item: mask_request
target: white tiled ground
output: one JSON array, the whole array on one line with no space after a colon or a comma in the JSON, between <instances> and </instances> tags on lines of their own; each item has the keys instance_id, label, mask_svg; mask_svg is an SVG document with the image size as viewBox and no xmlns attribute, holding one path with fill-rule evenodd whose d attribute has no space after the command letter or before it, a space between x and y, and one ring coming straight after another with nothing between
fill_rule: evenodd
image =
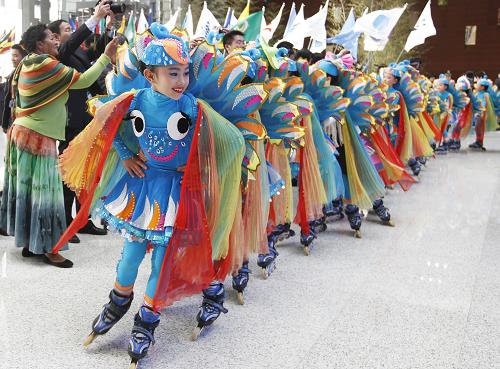
<instances>
[{"instance_id":1,"label":"white tiled ground","mask_svg":"<svg viewBox=\"0 0 500 369\"><path fill-rule=\"evenodd\" d=\"M345 221L333 224L319 239L311 256L305 258L295 238L281 245L278 270L266 281L262 280L256 266L246 295L247 305L238 306L228 280L226 284L228 312L197 343L189 341L200 299L196 296L178 303L164 313L156 335L157 343L143 363L143 368L298 368L483 369L500 367L500 134L489 134L486 139L487 153L464 151L431 160L421 175L422 179L407 194L399 190L390 191L386 199L397 225L396 229L383 226L370 216L363 226L363 240L354 239ZM131 312L106 336L98 338L89 349L83 349L81 343L90 330L91 322L107 299L107 294L112 285L121 243L119 238L82 236L83 242L64 254L76 263L72 270L61 270L30 260L23 259L10 238L0 237L0 368L13 369L89 368L122 369L128 366L126 347L133 315L140 301L135 301ZM150 263L144 264L137 285L137 296L142 295Z\"/></svg>"}]
</instances>

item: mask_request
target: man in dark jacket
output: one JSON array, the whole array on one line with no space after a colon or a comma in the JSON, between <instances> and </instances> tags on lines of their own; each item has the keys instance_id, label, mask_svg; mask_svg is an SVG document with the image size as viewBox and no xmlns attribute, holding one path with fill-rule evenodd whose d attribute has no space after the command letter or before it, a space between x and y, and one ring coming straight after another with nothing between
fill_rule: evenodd
<instances>
[{"instance_id":1,"label":"man in dark jacket","mask_svg":"<svg viewBox=\"0 0 500 369\"><path fill-rule=\"evenodd\" d=\"M58 59L64 64L75 69L80 72L85 72L92 64L103 52L106 45L112 38L110 27L114 19L114 15L110 9L110 5L101 3L96 6L94 15L81 26L73 33L68 22L61 20L55 21L49 24L49 28L58 38L60 43ZM68 116L68 121L66 129L66 141L59 143L59 152L62 153L68 146L71 140L75 138L90 122L92 118L87 111L87 101L90 96L104 93L104 92L97 81L87 90L70 90L67 104ZM94 47L90 49L84 50L81 46L87 38L93 34L96 27L101 19L106 18L104 17L109 16L105 32L98 38ZM64 186L64 197L67 225L72 221L72 210L73 204L76 200L77 210L79 207L75 193L66 186ZM104 235L108 232L104 229L96 227L89 218L87 225L80 230L79 233L99 235ZM76 235L69 241L73 243L80 243L79 239Z\"/></svg>"},{"instance_id":2,"label":"man in dark jacket","mask_svg":"<svg viewBox=\"0 0 500 369\"><path fill-rule=\"evenodd\" d=\"M6 81L3 85L3 90L1 106L1 114L0 118L3 131L6 133L8 129L11 125L13 121L12 118L11 108L13 103L11 91L11 87L12 79L14 71L7 77ZM26 56L26 52L20 44L14 44L11 49L11 61L14 69L15 70L20 63L22 59Z\"/></svg>"}]
</instances>

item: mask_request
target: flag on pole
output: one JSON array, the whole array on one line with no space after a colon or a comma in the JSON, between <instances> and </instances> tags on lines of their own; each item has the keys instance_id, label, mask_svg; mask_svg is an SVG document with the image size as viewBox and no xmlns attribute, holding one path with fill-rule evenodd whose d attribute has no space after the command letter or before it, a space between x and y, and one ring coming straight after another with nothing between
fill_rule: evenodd
<instances>
[{"instance_id":1,"label":"flag on pole","mask_svg":"<svg viewBox=\"0 0 500 369\"><path fill-rule=\"evenodd\" d=\"M124 34L127 39L130 46L134 46L135 42L136 34L135 21L135 17L133 11L130 14L127 24Z\"/></svg>"},{"instance_id":2,"label":"flag on pole","mask_svg":"<svg viewBox=\"0 0 500 369\"><path fill-rule=\"evenodd\" d=\"M151 7L148 12L147 19L149 25L151 25L153 22L153 8Z\"/></svg>"},{"instance_id":3,"label":"flag on pole","mask_svg":"<svg viewBox=\"0 0 500 369\"><path fill-rule=\"evenodd\" d=\"M238 18L238 22L240 22L242 21L250 15L250 0L247 0L247 3L245 7L242 12Z\"/></svg>"},{"instance_id":4,"label":"flag on pole","mask_svg":"<svg viewBox=\"0 0 500 369\"><path fill-rule=\"evenodd\" d=\"M290 29L292 26L296 16L297 15L295 6L295 2L293 2L290 11L289 16L286 27L285 28L284 35L286 35L290 30Z\"/></svg>"},{"instance_id":5,"label":"flag on pole","mask_svg":"<svg viewBox=\"0 0 500 369\"><path fill-rule=\"evenodd\" d=\"M262 9L262 18L260 28L260 32L261 34L263 30L267 25L265 18L265 6L263 6Z\"/></svg>"},{"instance_id":6,"label":"flag on pole","mask_svg":"<svg viewBox=\"0 0 500 369\"><path fill-rule=\"evenodd\" d=\"M69 20L69 24L72 30L73 31L77 30L76 29L74 20L70 17Z\"/></svg>"},{"instance_id":7,"label":"flag on pole","mask_svg":"<svg viewBox=\"0 0 500 369\"><path fill-rule=\"evenodd\" d=\"M96 28L95 34L104 34L106 31L106 18L102 18L99 22Z\"/></svg>"},{"instance_id":8,"label":"flag on pole","mask_svg":"<svg viewBox=\"0 0 500 369\"><path fill-rule=\"evenodd\" d=\"M165 25L166 28L170 31L176 27L178 15L179 15L179 10L178 8L170 19Z\"/></svg>"},{"instance_id":9,"label":"flag on pole","mask_svg":"<svg viewBox=\"0 0 500 369\"><path fill-rule=\"evenodd\" d=\"M207 3L205 0L203 7L197 26L194 38L201 37L206 38L209 33L216 28L220 28L221 27L219 23L211 11L208 8Z\"/></svg>"},{"instance_id":10,"label":"flag on pole","mask_svg":"<svg viewBox=\"0 0 500 369\"><path fill-rule=\"evenodd\" d=\"M284 35L282 41L287 41L293 44L294 48L299 49L303 48L304 38L304 27L306 26L305 22L304 13L304 4L301 4L299 11L295 17L293 22L289 30Z\"/></svg>"},{"instance_id":11,"label":"flag on pole","mask_svg":"<svg viewBox=\"0 0 500 369\"><path fill-rule=\"evenodd\" d=\"M194 34L193 18L191 10L191 6L189 3L187 11L182 24L182 28L186 30L189 36L189 37L193 37Z\"/></svg>"},{"instance_id":12,"label":"flag on pole","mask_svg":"<svg viewBox=\"0 0 500 369\"><path fill-rule=\"evenodd\" d=\"M223 26L224 28L228 28L231 18L232 11L231 7L228 7L226 15Z\"/></svg>"},{"instance_id":13,"label":"flag on pole","mask_svg":"<svg viewBox=\"0 0 500 369\"><path fill-rule=\"evenodd\" d=\"M277 15L271 22L271 23L265 25L261 31L261 35L267 43L273 37L274 33L279 25L282 15L283 10L286 3L282 3L281 7Z\"/></svg>"},{"instance_id":14,"label":"flag on pole","mask_svg":"<svg viewBox=\"0 0 500 369\"><path fill-rule=\"evenodd\" d=\"M358 43L360 35L360 32L354 32L354 26L356 21L355 16L354 10L352 7L345 22L339 34L333 37L327 38L327 43L335 44L343 46L345 49L349 50L353 58L357 60L358 47Z\"/></svg>"},{"instance_id":15,"label":"flag on pole","mask_svg":"<svg viewBox=\"0 0 500 369\"><path fill-rule=\"evenodd\" d=\"M309 18L305 21L304 32L304 37L311 37L312 42L311 43L310 51L314 53L321 52L326 49L326 40L327 36L326 29L326 20L328 12L329 0L327 0L324 6L323 5L316 14Z\"/></svg>"},{"instance_id":16,"label":"flag on pole","mask_svg":"<svg viewBox=\"0 0 500 369\"><path fill-rule=\"evenodd\" d=\"M368 51L380 51L384 49L389 39L389 36L407 6L407 3L401 8L395 8L388 10L379 10L365 14L361 17L357 19L354 28L354 32L365 33L365 45L364 49Z\"/></svg>"},{"instance_id":17,"label":"flag on pole","mask_svg":"<svg viewBox=\"0 0 500 369\"><path fill-rule=\"evenodd\" d=\"M137 34L141 34L145 32L149 27L149 26L148 22L144 13L144 9L141 9L138 21L136 30Z\"/></svg>"},{"instance_id":18,"label":"flag on pole","mask_svg":"<svg viewBox=\"0 0 500 369\"><path fill-rule=\"evenodd\" d=\"M262 18L262 11L258 11L260 12L253 13L247 17L243 20L238 22L232 29L242 31L245 35L245 41L249 42L250 41L256 41L259 35L260 35Z\"/></svg>"},{"instance_id":19,"label":"flag on pole","mask_svg":"<svg viewBox=\"0 0 500 369\"><path fill-rule=\"evenodd\" d=\"M123 35L125 31L126 23L126 19L125 15L122 15L121 23L119 29L117 31L118 34L122 34Z\"/></svg>"},{"instance_id":20,"label":"flag on pole","mask_svg":"<svg viewBox=\"0 0 500 369\"><path fill-rule=\"evenodd\" d=\"M424 43L426 38L432 36L436 35L436 29L433 23L431 12L431 0L429 0L423 10L414 27L414 28L409 35L405 45L404 50L407 52L416 46Z\"/></svg>"}]
</instances>

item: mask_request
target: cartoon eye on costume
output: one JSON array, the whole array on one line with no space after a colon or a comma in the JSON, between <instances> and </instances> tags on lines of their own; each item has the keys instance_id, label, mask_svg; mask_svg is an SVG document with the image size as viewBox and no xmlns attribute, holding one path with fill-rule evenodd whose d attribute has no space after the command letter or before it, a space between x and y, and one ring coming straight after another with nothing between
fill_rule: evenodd
<instances>
[{"instance_id":1,"label":"cartoon eye on costume","mask_svg":"<svg viewBox=\"0 0 500 369\"><path fill-rule=\"evenodd\" d=\"M167 131L170 137L174 140L180 140L184 138L187 134L192 123L190 118L185 113L181 112L176 112L170 116L167 122Z\"/></svg>"},{"instance_id":2,"label":"cartoon eye on costume","mask_svg":"<svg viewBox=\"0 0 500 369\"><path fill-rule=\"evenodd\" d=\"M137 137L141 137L143 134L145 130L145 122L143 114L138 110L133 110L130 114L131 119L134 132Z\"/></svg>"}]
</instances>

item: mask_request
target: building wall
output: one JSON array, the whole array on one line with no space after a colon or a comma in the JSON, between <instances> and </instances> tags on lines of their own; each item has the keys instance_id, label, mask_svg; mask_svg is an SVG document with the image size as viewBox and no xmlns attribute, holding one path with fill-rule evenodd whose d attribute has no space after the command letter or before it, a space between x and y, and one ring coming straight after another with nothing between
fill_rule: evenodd
<instances>
[{"instance_id":1,"label":"building wall","mask_svg":"<svg viewBox=\"0 0 500 369\"><path fill-rule=\"evenodd\" d=\"M468 70L478 71L485 70L489 77L494 79L500 71L500 13L500 0L448 0L446 5L438 5L439 0L432 0L432 13L437 35L427 39L425 45L415 50L425 50L422 56L424 63L423 69L425 73L436 75L447 70L451 71L454 79ZM477 25L476 45L465 45L465 28L472 25ZM419 0L422 10L428 0Z\"/></svg>"}]
</instances>

